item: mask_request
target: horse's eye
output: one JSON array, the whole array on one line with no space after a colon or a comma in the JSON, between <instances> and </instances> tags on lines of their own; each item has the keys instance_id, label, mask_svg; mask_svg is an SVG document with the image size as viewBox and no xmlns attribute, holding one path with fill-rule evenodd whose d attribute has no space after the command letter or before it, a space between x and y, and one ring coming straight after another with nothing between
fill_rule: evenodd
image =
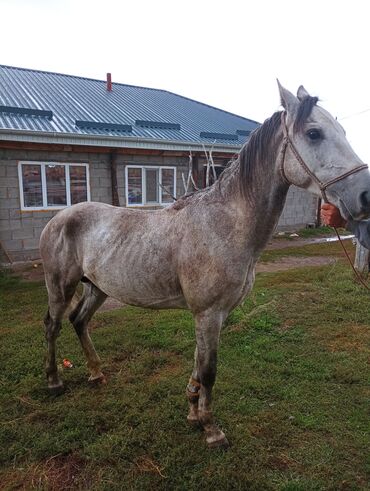
<instances>
[{"instance_id":1,"label":"horse's eye","mask_svg":"<svg viewBox=\"0 0 370 491\"><path fill-rule=\"evenodd\" d=\"M311 129L307 132L307 136L308 136L310 140L315 141L316 141L322 138L320 130L316 129Z\"/></svg>"}]
</instances>

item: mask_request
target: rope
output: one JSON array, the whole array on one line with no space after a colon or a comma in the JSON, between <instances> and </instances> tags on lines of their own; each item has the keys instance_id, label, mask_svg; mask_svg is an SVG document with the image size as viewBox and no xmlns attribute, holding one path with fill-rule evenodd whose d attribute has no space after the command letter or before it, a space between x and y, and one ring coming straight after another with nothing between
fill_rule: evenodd
<instances>
[{"instance_id":1,"label":"rope","mask_svg":"<svg viewBox=\"0 0 370 491\"><path fill-rule=\"evenodd\" d=\"M361 284L369 291L370 291L370 287L368 285L364 280L360 274L356 269L348 253L340 236L336 227L333 227L335 231L339 241L348 260L350 264L355 275Z\"/></svg>"}]
</instances>

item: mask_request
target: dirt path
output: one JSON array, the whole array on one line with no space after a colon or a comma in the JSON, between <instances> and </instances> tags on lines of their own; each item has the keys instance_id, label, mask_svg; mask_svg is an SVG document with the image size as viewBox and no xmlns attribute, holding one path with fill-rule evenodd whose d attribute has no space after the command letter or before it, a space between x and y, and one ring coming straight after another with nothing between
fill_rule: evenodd
<instances>
[{"instance_id":1,"label":"dirt path","mask_svg":"<svg viewBox=\"0 0 370 491\"><path fill-rule=\"evenodd\" d=\"M275 261L260 263L257 264L256 269L257 273L275 272L287 270L302 267L317 266L321 266L330 264L334 264L336 262L336 258L331 257L327 256L315 256L311 257L305 256L287 256Z\"/></svg>"}]
</instances>

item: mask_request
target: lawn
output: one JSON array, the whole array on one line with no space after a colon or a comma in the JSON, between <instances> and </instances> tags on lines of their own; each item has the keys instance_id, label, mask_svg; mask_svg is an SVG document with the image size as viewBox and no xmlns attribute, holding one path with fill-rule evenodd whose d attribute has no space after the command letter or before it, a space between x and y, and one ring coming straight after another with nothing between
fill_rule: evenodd
<instances>
[{"instance_id":1,"label":"lawn","mask_svg":"<svg viewBox=\"0 0 370 491\"><path fill-rule=\"evenodd\" d=\"M354 282L348 265L340 260L334 265L258 275L253 293L241 308L236 309L229 317L221 341L218 376L214 392L214 408L217 419L232 444L228 451L208 450L201 432L189 427L186 422L187 407L185 387L191 371L194 346L193 323L189 313L180 311L155 311L127 308L97 314L92 321L92 336L103 363L109 384L95 389L88 386L85 362L72 327L65 322L58 344L58 360L69 358L75 366L62 370L67 389L63 395L55 398L48 395L43 370L45 348L41 321L46 309L46 291L43 283L25 282L5 274L0 276L0 361L0 489L52 490L76 489L89 490L254 490L258 491L369 490L369 360L370 322L369 293ZM269 253L280 257L284 254L320 254L339 255L337 243Z\"/></svg>"}]
</instances>

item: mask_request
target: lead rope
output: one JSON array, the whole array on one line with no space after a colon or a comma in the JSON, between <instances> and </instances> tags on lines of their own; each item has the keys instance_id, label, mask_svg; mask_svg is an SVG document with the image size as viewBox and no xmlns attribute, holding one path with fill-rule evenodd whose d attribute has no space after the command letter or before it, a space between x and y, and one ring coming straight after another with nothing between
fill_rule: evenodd
<instances>
[{"instance_id":1,"label":"lead rope","mask_svg":"<svg viewBox=\"0 0 370 491\"><path fill-rule=\"evenodd\" d=\"M340 236L336 227L333 227L335 231L339 241L348 260L350 264L355 275L361 284L369 291L370 291L370 287L368 285L364 280L360 274L356 269L348 253Z\"/></svg>"}]
</instances>

